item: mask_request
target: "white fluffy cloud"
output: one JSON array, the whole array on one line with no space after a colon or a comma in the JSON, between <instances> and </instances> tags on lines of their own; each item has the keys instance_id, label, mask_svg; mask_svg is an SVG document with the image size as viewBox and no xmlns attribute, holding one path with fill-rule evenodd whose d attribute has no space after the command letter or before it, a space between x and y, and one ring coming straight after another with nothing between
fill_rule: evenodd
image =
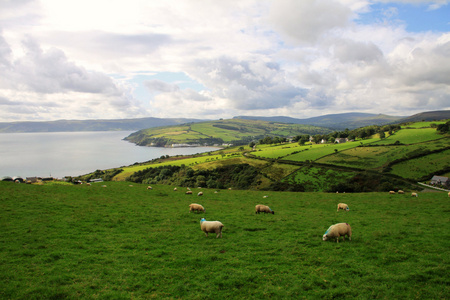
<instances>
[{"instance_id":1,"label":"white fluffy cloud","mask_svg":"<svg viewBox=\"0 0 450 300\"><path fill-rule=\"evenodd\" d=\"M448 9L449 0L406 0L402 1L375 0L289 0L201 1L184 0L164 1L78 1L71 4L54 0L24 1L2 1L0 17L0 121L47 119L129 118L146 116L216 118L240 115L285 115L302 118L324 114L354 111L403 115L427 110L450 109L450 33L436 31L408 32L402 23L379 22L361 24L358 20L362 13L370 14L373 3L383 5L386 12L391 10L390 3L423 4L430 10ZM182 83L166 78L181 73L192 81ZM156 74L151 78L137 79L148 73Z\"/></svg>"}]
</instances>

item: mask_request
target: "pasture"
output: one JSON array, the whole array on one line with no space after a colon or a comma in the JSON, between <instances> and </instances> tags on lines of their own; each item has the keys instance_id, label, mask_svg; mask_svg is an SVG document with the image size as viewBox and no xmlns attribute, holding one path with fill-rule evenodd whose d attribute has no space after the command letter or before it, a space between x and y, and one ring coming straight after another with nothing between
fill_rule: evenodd
<instances>
[{"instance_id":1,"label":"pasture","mask_svg":"<svg viewBox=\"0 0 450 300\"><path fill-rule=\"evenodd\" d=\"M405 195L383 193L343 194L272 192L230 190L203 190L204 196L185 195L185 189L159 185L148 191L144 185L121 182L110 182L88 185L29 185L0 182L0 299L77 299L81 298L104 299L226 299L312 298L321 299L345 298L444 299L450 297L449 265L450 261L449 202L447 194L442 192L420 193L418 199ZM322 242L322 235L329 226L339 222L348 222L353 228L352 241ZM220 220L225 226L222 239L204 235L198 222L203 216L208 220ZM267 204L275 211L275 215L254 215L255 204ZM188 205L194 202L203 204L207 212L199 214L188 212ZM348 203L350 212L335 212L338 202Z\"/></svg>"}]
</instances>

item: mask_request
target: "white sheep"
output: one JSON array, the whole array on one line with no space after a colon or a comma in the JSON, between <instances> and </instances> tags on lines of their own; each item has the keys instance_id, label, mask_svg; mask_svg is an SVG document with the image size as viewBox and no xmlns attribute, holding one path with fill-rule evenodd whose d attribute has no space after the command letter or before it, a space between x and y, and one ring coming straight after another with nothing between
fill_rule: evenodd
<instances>
[{"instance_id":1,"label":"white sheep","mask_svg":"<svg viewBox=\"0 0 450 300\"><path fill-rule=\"evenodd\" d=\"M199 204L195 203L193 203L189 205L189 212L195 211L200 212L205 212L205 210L203 206Z\"/></svg>"},{"instance_id":2,"label":"white sheep","mask_svg":"<svg viewBox=\"0 0 450 300\"><path fill-rule=\"evenodd\" d=\"M175 186L174 191L177 191L177 188Z\"/></svg>"},{"instance_id":3,"label":"white sheep","mask_svg":"<svg viewBox=\"0 0 450 300\"><path fill-rule=\"evenodd\" d=\"M448 194L448 197L450 197L450 191Z\"/></svg>"},{"instance_id":4,"label":"white sheep","mask_svg":"<svg viewBox=\"0 0 450 300\"><path fill-rule=\"evenodd\" d=\"M255 214L259 214L261 212L274 214L274 211L268 206L259 204L255 206Z\"/></svg>"},{"instance_id":5,"label":"white sheep","mask_svg":"<svg viewBox=\"0 0 450 300\"><path fill-rule=\"evenodd\" d=\"M150 186L147 187L148 190L152 190L152 187Z\"/></svg>"},{"instance_id":6,"label":"white sheep","mask_svg":"<svg viewBox=\"0 0 450 300\"><path fill-rule=\"evenodd\" d=\"M402 190L398 190L398 194L404 194L404 191Z\"/></svg>"},{"instance_id":7,"label":"white sheep","mask_svg":"<svg viewBox=\"0 0 450 300\"><path fill-rule=\"evenodd\" d=\"M216 233L216 238L220 237L218 236L222 237L222 230L224 226L220 221L206 221L203 217L200 221L201 230L206 233L206 237L208 237L208 233L212 233L212 232Z\"/></svg>"},{"instance_id":8,"label":"white sheep","mask_svg":"<svg viewBox=\"0 0 450 300\"><path fill-rule=\"evenodd\" d=\"M200 192L196 195L201 196L203 195L203 192Z\"/></svg>"},{"instance_id":9,"label":"white sheep","mask_svg":"<svg viewBox=\"0 0 450 300\"><path fill-rule=\"evenodd\" d=\"M192 194L194 193L190 190L186 191L186 194Z\"/></svg>"},{"instance_id":10,"label":"white sheep","mask_svg":"<svg viewBox=\"0 0 450 300\"><path fill-rule=\"evenodd\" d=\"M336 223L338 224L331 225L327 230L323 236L323 241L325 241L331 238L336 238L336 242L338 243L339 241L339 237L342 236L344 241L345 239L345 235L349 236L349 240L351 240L352 231L351 230L351 226L347 223Z\"/></svg>"},{"instance_id":11,"label":"white sheep","mask_svg":"<svg viewBox=\"0 0 450 300\"><path fill-rule=\"evenodd\" d=\"M339 203L337 206L337 211L341 210L340 209L344 210L349 211L349 208L347 204L343 203Z\"/></svg>"},{"instance_id":12,"label":"white sheep","mask_svg":"<svg viewBox=\"0 0 450 300\"><path fill-rule=\"evenodd\" d=\"M395 194L395 191L389 191L389 194Z\"/></svg>"},{"instance_id":13,"label":"white sheep","mask_svg":"<svg viewBox=\"0 0 450 300\"><path fill-rule=\"evenodd\" d=\"M411 194L411 197L418 197L418 194L414 192Z\"/></svg>"}]
</instances>

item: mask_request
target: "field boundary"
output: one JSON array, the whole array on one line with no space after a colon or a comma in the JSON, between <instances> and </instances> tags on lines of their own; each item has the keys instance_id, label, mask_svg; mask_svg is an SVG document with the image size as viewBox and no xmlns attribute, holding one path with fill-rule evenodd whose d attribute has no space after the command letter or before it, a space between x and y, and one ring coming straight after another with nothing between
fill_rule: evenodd
<instances>
[{"instance_id":1,"label":"field boundary","mask_svg":"<svg viewBox=\"0 0 450 300\"><path fill-rule=\"evenodd\" d=\"M430 188L439 190L449 192L450 190L448 189L439 188L434 186L419 182L417 182L419 185L424 186Z\"/></svg>"}]
</instances>

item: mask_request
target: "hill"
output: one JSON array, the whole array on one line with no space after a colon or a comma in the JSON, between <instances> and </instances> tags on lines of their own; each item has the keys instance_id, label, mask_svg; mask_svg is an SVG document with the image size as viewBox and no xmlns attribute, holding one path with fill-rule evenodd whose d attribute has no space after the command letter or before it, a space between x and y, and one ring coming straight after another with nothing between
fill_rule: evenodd
<instances>
[{"instance_id":1,"label":"hill","mask_svg":"<svg viewBox=\"0 0 450 300\"><path fill-rule=\"evenodd\" d=\"M329 129L310 125L296 124L291 124L263 121L235 119L229 120L222 120L184 124L176 126L172 126L144 129L132 134L125 139L138 145L145 146L155 146L164 147L176 145L216 145L218 146L224 144L245 145L252 141L256 141L269 135L284 138L292 137L303 134L324 134L332 131Z\"/></svg>"},{"instance_id":2,"label":"hill","mask_svg":"<svg viewBox=\"0 0 450 300\"><path fill-rule=\"evenodd\" d=\"M416 122L425 121L435 121L439 120L450 119L450 110L446 110L444 111L433 111L420 113L413 115L409 117L403 118L397 122L402 123Z\"/></svg>"},{"instance_id":3,"label":"hill","mask_svg":"<svg viewBox=\"0 0 450 300\"><path fill-rule=\"evenodd\" d=\"M203 121L198 119L176 118L156 118L150 117L148 118L124 119L98 120L66 120L34 122L6 122L0 123L0 132L10 133L17 132L64 132L87 131L133 131L153 127L175 125L190 122L194 122Z\"/></svg>"},{"instance_id":4,"label":"hill","mask_svg":"<svg viewBox=\"0 0 450 300\"><path fill-rule=\"evenodd\" d=\"M450 137L448 133L441 133L436 130L444 121L437 122L420 122L403 126L393 125L363 127L352 131L333 132L317 136L317 143L280 142L262 143L266 139L260 140L254 148L247 145L232 147L212 152L190 156L164 157L149 162L137 163L132 166L106 171L99 171L79 178L83 180L100 177L131 181L148 184L156 184L160 183L194 187L254 189L299 191L350 192L359 192L421 189L415 186L416 182L429 180L433 175L450 176ZM234 125L244 121L253 124L268 124L263 121L239 120L233 119ZM205 122L211 128L214 122ZM202 122L194 126L206 126ZM227 126L233 123L227 119Z\"/></svg>"},{"instance_id":5,"label":"hill","mask_svg":"<svg viewBox=\"0 0 450 300\"><path fill-rule=\"evenodd\" d=\"M379 114L358 113L353 113L331 114L304 119L299 119L281 116L275 117L249 116L238 116L234 118L238 119L261 120L273 122L282 122L296 124L304 124L325 127L337 130L352 129L372 125L382 125L394 123L404 118L405 117L391 116Z\"/></svg>"},{"instance_id":6,"label":"hill","mask_svg":"<svg viewBox=\"0 0 450 300\"><path fill-rule=\"evenodd\" d=\"M202 119L180 118L157 118L149 117L147 118L125 119L95 120L69 120L47 121L11 122L0 122L0 132L60 132L83 131L116 131L121 130L132 131L155 127L175 125L194 122L200 122L207 121ZM239 116L234 119L261 120L271 122L310 125L329 128L335 130L354 129L365 126L374 125L380 125L426 120L440 120L450 118L449 111L436 111L434 112L426 112L407 117L390 116L382 114L352 113L332 114L304 119L298 119L285 116L265 117Z\"/></svg>"}]
</instances>

